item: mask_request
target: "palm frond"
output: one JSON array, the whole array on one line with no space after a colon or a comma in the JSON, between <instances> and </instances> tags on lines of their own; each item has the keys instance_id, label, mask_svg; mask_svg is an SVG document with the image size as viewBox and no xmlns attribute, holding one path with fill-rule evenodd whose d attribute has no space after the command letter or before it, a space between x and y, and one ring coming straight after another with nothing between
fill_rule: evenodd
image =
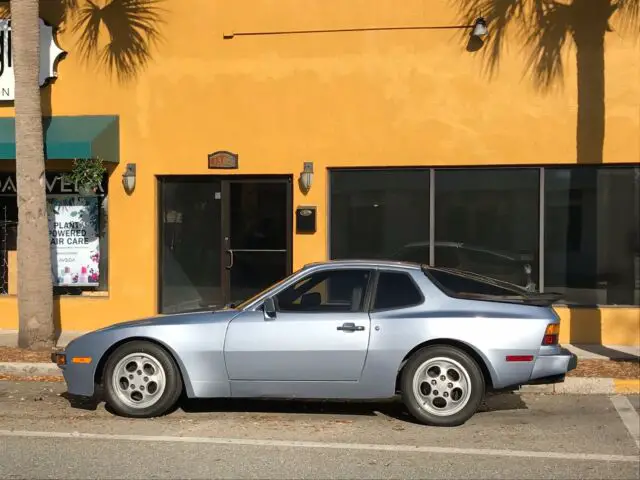
<instances>
[{"instance_id":1,"label":"palm frond","mask_svg":"<svg viewBox=\"0 0 640 480\"><path fill-rule=\"evenodd\" d=\"M111 73L115 73L119 80L126 81L133 79L139 71L145 67L151 58L151 47L161 39L158 26L162 23L161 9L157 6L163 0L112 0L102 7L90 0L86 4L77 10L73 31L79 34L78 48L83 59L88 62L91 58L97 58L104 67ZM105 29L109 37L108 43L104 47L100 47L100 38L101 26Z\"/></svg>"},{"instance_id":2,"label":"palm frond","mask_svg":"<svg viewBox=\"0 0 640 480\"><path fill-rule=\"evenodd\" d=\"M572 28L571 6L549 1L540 1L536 4L524 30L526 34L524 40L526 48L531 51L526 63L526 71L533 75L534 85L542 90L549 90L556 81L562 84L564 69L562 52Z\"/></svg>"},{"instance_id":3,"label":"palm frond","mask_svg":"<svg viewBox=\"0 0 640 480\"><path fill-rule=\"evenodd\" d=\"M613 5L613 12L612 17L622 33L635 35L636 37L640 37L640 0L617 0Z\"/></svg>"},{"instance_id":4,"label":"palm frond","mask_svg":"<svg viewBox=\"0 0 640 480\"><path fill-rule=\"evenodd\" d=\"M73 33L80 33L78 44L78 49L81 56L85 61L92 56L97 54L98 50L100 30L100 26L102 22L102 9L91 0L87 0L87 4L80 9L75 14L75 22L72 29Z\"/></svg>"},{"instance_id":5,"label":"palm frond","mask_svg":"<svg viewBox=\"0 0 640 480\"><path fill-rule=\"evenodd\" d=\"M67 22L70 16L72 16L78 7L78 0L53 0L47 3L47 7L48 21L62 30L66 29Z\"/></svg>"},{"instance_id":6,"label":"palm frond","mask_svg":"<svg viewBox=\"0 0 640 480\"><path fill-rule=\"evenodd\" d=\"M488 37L484 54L486 61L486 67L490 76L496 73L505 47L507 37L511 28L522 26L525 15L527 0L453 0L457 6L460 13L460 20L469 26L477 17L484 17L490 33Z\"/></svg>"}]
</instances>

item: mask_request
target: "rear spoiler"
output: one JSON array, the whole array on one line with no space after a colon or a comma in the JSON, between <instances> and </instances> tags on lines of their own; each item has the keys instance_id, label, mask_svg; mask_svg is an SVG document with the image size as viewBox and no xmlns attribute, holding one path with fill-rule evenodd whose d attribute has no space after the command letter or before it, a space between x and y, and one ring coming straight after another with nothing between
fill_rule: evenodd
<instances>
[{"instance_id":1,"label":"rear spoiler","mask_svg":"<svg viewBox=\"0 0 640 480\"><path fill-rule=\"evenodd\" d=\"M519 295L487 295L471 293L458 293L451 296L473 300L491 301L503 303L513 303L545 307L551 306L563 297L563 294L553 293L530 293Z\"/></svg>"}]
</instances>

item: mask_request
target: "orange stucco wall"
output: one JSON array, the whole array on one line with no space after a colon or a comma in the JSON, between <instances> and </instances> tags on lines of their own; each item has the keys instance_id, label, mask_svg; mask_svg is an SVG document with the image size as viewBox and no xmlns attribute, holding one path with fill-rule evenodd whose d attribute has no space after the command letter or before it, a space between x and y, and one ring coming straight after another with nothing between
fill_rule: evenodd
<instances>
[{"instance_id":1,"label":"orange stucco wall","mask_svg":"<svg viewBox=\"0 0 640 480\"><path fill-rule=\"evenodd\" d=\"M575 163L576 153L576 72L574 51L565 51L564 83L548 94L539 93L522 71L526 58L514 38L501 59L499 73L491 80L483 72L483 52L469 53L460 30L443 29L239 36L224 40L223 33L337 29L406 26L452 26L461 23L452 2L445 0L405 0L399 9L395 0L331 0L166 0L162 5L164 22L156 26L163 39L151 52L151 60L132 82L124 83L108 76L95 59L83 64L77 52L77 37L66 31L57 40L69 55L59 63L57 82L43 90L45 110L55 115L112 114L120 115L121 165L111 174L109 209L109 292L103 297L63 297L58 302L63 329L88 330L115 322L154 314L157 310L157 197L155 176L162 174L207 174L207 153L223 148L240 153L239 174L283 173L298 175L305 161L314 161L315 182L306 197L295 188L294 204L317 204L319 226L316 234L295 236L293 246L294 267L327 257L327 168L340 166L538 164ZM606 128L604 162L640 162L640 68L640 48L635 40L612 32L606 36ZM598 321L561 309L564 341L573 340L574 333L586 342L640 345L640 309L605 308L591 311ZM0 328L17 328L16 297L0 296ZM127 162L137 163L137 186L132 196L125 195L119 180ZM0 105L0 116L13 116L12 105ZM48 18L47 2L43 2L43 17Z\"/></svg>"}]
</instances>

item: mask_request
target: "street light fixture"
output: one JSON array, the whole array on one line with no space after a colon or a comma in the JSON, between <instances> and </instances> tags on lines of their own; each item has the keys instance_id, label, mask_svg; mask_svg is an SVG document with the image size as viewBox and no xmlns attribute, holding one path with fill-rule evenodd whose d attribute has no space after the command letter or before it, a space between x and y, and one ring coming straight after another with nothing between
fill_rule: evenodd
<instances>
[{"instance_id":1,"label":"street light fixture","mask_svg":"<svg viewBox=\"0 0 640 480\"><path fill-rule=\"evenodd\" d=\"M487 24L484 18L482 17L478 17L480 18L477 18L473 26L472 36L480 38L486 36L488 33L488 29Z\"/></svg>"}]
</instances>

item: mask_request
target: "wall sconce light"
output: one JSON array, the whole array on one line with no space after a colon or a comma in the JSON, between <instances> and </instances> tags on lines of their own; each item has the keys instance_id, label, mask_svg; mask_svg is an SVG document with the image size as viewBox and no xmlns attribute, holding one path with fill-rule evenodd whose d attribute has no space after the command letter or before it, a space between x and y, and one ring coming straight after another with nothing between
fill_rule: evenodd
<instances>
[{"instance_id":1,"label":"wall sconce light","mask_svg":"<svg viewBox=\"0 0 640 480\"><path fill-rule=\"evenodd\" d=\"M136 163L130 163L126 165L125 173L123 173L122 178L123 186L127 194L131 194L135 188L136 180Z\"/></svg>"},{"instance_id":2,"label":"wall sconce light","mask_svg":"<svg viewBox=\"0 0 640 480\"><path fill-rule=\"evenodd\" d=\"M486 36L488 33L488 29L486 21L483 17L478 17L474 23L473 27L472 36L480 38Z\"/></svg>"},{"instance_id":3,"label":"wall sconce light","mask_svg":"<svg viewBox=\"0 0 640 480\"><path fill-rule=\"evenodd\" d=\"M313 182L313 162L304 162L303 170L300 175L300 185L303 191L306 193L310 190Z\"/></svg>"}]
</instances>

